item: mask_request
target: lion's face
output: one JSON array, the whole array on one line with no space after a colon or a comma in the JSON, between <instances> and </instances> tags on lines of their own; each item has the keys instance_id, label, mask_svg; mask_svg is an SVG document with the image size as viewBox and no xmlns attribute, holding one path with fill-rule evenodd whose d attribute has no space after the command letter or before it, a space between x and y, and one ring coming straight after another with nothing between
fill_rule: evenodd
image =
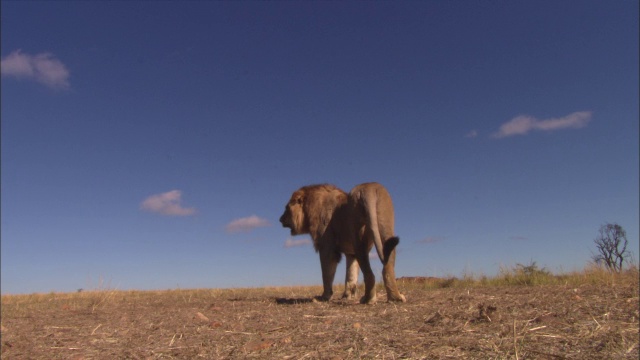
<instances>
[{"instance_id":1,"label":"lion's face","mask_svg":"<svg viewBox=\"0 0 640 360\"><path fill-rule=\"evenodd\" d=\"M303 210L304 194L302 191L297 191L293 193L291 198L287 204L283 213L279 220L284 228L290 228L292 236L302 234L308 232L304 228L304 212Z\"/></svg>"}]
</instances>

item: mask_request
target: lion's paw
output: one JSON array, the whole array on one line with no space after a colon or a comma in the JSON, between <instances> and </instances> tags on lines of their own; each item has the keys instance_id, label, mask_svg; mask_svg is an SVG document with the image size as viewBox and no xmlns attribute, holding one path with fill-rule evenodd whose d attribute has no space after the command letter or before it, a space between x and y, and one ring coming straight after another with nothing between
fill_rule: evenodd
<instances>
[{"instance_id":1,"label":"lion's paw","mask_svg":"<svg viewBox=\"0 0 640 360\"><path fill-rule=\"evenodd\" d=\"M403 302L403 303L407 301L405 296L401 294L398 295L400 296L392 296L388 298L388 301L391 302Z\"/></svg>"},{"instance_id":2,"label":"lion's paw","mask_svg":"<svg viewBox=\"0 0 640 360\"><path fill-rule=\"evenodd\" d=\"M371 305L376 303L377 301L377 299L375 295L370 297L364 296L360 299L360 303L363 304Z\"/></svg>"},{"instance_id":3,"label":"lion's paw","mask_svg":"<svg viewBox=\"0 0 640 360\"><path fill-rule=\"evenodd\" d=\"M331 295L327 296L325 295L321 295L323 296L316 296L313 298L313 302L326 302L330 301L331 297Z\"/></svg>"},{"instance_id":4,"label":"lion's paw","mask_svg":"<svg viewBox=\"0 0 640 360\"><path fill-rule=\"evenodd\" d=\"M349 289L345 290L342 296L342 299L348 300L352 300L356 298L356 288L352 288L354 289Z\"/></svg>"}]
</instances>

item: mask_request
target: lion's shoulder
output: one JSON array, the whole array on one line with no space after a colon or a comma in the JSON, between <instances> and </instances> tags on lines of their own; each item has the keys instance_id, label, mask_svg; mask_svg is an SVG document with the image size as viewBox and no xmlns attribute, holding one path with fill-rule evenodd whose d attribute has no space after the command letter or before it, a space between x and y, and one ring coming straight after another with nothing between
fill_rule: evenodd
<instances>
[{"instance_id":1,"label":"lion's shoulder","mask_svg":"<svg viewBox=\"0 0 640 360\"><path fill-rule=\"evenodd\" d=\"M346 202L347 200L348 194L342 190L335 186L331 184L320 184L318 185L311 185L302 187L299 191L304 195L308 202L317 203L321 203L327 206L335 206L340 203Z\"/></svg>"}]
</instances>

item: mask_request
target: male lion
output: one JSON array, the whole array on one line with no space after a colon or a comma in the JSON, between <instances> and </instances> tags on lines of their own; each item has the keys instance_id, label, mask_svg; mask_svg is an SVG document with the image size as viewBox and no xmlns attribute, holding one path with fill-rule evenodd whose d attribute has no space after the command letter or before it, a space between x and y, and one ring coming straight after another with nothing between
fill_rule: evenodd
<instances>
[{"instance_id":1,"label":"male lion","mask_svg":"<svg viewBox=\"0 0 640 360\"><path fill-rule=\"evenodd\" d=\"M319 253L322 271L324 290L320 300L329 301L333 293L332 286L337 266L343 252L346 256L347 264L344 297L350 299L355 296L359 265L362 269L365 285L365 295L361 298L360 303L372 304L376 302L375 283L375 276L371 268L368 255L371 249L375 245L377 253L383 264L383 276L388 301L406 301L404 296L399 292L396 284L394 267L396 253L395 248L399 241L394 235L394 215L392 202L389 194L383 186L377 183L367 183L355 186L349 194L329 184L304 186L293 193L280 220L283 226L291 229L291 235L310 234L313 240L315 250Z\"/></svg>"}]
</instances>

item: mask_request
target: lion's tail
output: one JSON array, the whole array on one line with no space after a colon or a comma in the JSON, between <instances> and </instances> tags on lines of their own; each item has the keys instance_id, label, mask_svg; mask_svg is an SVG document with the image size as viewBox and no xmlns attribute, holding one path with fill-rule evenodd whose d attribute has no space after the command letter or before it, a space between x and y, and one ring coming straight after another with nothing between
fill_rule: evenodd
<instances>
[{"instance_id":1,"label":"lion's tail","mask_svg":"<svg viewBox=\"0 0 640 360\"><path fill-rule=\"evenodd\" d=\"M365 203L365 207L368 211L367 218L369 223L367 224L373 234L374 244L379 258L383 264L386 264L391 253L399 243L399 238L397 237L387 238L383 245L379 229L377 214L378 216L377 207L377 196L364 196L363 199Z\"/></svg>"},{"instance_id":2,"label":"lion's tail","mask_svg":"<svg viewBox=\"0 0 640 360\"><path fill-rule=\"evenodd\" d=\"M384 256L385 261L383 261L384 265L387 262L391 253L399 243L399 237L395 236L386 241L383 246L383 250Z\"/></svg>"},{"instance_id":3,"label":"lion's tail","mask_svg":"<svg viewBox=\"0 0 640 360\"><path fill-rule=\"evenodd\" d=\"M373 237L375 247L378 255L384 265L385 261L384 251L379 229L377 215L377 197L370 192L366 192L362 198L365 206L364 206L367 211L366 218L368 222L367 226L371 229Z\"/></svg>"}]
</instances>

